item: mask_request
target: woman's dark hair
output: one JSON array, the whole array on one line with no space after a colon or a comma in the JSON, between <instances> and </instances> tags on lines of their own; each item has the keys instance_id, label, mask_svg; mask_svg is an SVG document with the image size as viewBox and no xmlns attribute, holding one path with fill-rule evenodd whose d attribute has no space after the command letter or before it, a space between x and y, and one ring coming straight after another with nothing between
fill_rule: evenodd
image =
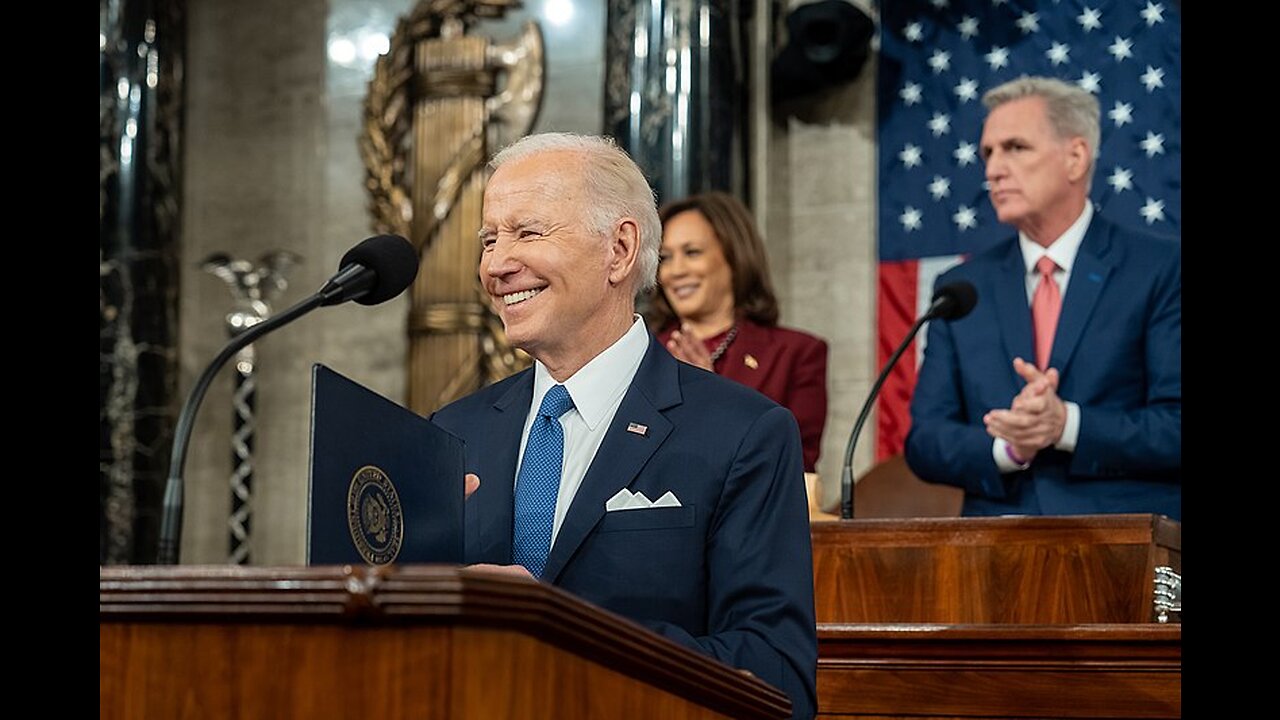
<instances>
[{"instance_id":1,"label":"woman's dark hair","mask_svg":"<svg viewBox=\"0 0 1280 720\"><path fill-rule=\"evenodd\" d=\"M767 253L753 216L748 208L734 196L719 190L687 197L664 205L658 212L664 226L672 217L686 211L695 210L702 214L711 226L731 271L735 316L744 316L761 326L776 326L779 314L778 305L769 274ZM651 329L658 332L677 319L667 300L660 284L651 294L647 315Z\"/></svg>"}]
</instances>

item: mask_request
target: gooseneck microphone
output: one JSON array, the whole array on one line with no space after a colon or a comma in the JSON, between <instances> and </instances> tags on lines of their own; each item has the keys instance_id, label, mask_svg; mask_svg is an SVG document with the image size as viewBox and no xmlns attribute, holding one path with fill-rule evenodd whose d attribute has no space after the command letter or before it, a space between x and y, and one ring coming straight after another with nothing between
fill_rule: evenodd
<instances>
[{"instance_id":1,"label":"gooseneck microphone","mask_svg":"<svg viewBox=\"0 0 1280 720\"><path fill-rule=\"evenodd\" d=\"M854 510L852 461L859 433L882 386L892 368L923 325L932 319L957 320L967 315L977 303L977 294L974 285L966 281L957 281L937 288L927 311L917 319L903 340L883 367L859 414L847 444L841 475L842 500L841 505L841 519L852 519Z\"/></svg>"},{"instance_id":2,"label":"gooseneck microphone","mask_svg":"<svg viewBox=\"0 0 1280 720\"><path fill-rule=\"evenodd\" d=\"M353 301L366 305L375 305L397 296L412 283L418 271L419 257L411 243L401 236L380 235L368 238L349 250L340 261L338 273L325 283L320 290L279 314L243 331L229 342L199 376L183 405L176 425L168 478L164 495L157 560L157 564L177 564L179 555L184 497L183 468L196 412L217 371L237 352L257 339L317 308Z\"/></svg>"}]
</instances>

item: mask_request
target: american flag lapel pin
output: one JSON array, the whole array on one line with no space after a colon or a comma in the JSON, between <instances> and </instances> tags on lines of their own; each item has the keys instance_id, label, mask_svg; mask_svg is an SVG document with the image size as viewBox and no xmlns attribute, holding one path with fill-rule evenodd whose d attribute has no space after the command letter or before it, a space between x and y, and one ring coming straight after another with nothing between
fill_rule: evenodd
<instances>
[{"instance_id":1,"label":"american flag lapel pin","mask_svg":"<svg viewBox=\"0 0 1280 720\"><path fill-rule=\"evenodd\" d=\"M648 429L647 425L634 422L630 422L626 428L627 432L643 436L647 436Z\"/></svg>"}]
</instances>

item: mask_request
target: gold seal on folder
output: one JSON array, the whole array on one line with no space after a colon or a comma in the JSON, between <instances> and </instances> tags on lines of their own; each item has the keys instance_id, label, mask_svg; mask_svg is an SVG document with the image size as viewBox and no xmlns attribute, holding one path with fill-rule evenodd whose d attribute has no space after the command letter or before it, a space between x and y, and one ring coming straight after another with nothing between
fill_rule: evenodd
<instances>
[{"instance_id":1,"label":"gold seal on folder","mask_svg":"<svg viewBox=\"0 0 1280 720\"><path fill-rule=\"evenodd\" d=\"M395 561L403 544L403 514L397 491L387 475L379 467L368 465L359 469L354 475L349 488L347 502L347 512L348 524L354 544L364 560L371 565L385 565Z\"/></svg>"}]
</instances>

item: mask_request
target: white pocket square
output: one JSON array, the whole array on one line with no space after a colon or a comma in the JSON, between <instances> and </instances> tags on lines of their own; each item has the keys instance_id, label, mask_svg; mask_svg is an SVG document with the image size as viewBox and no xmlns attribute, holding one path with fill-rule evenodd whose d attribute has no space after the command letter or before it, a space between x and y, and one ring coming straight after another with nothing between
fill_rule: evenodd
<instances>
[{"instance_id":1,"label":"white pocket square","mask_svg":"<svg viewBox=\"0 0 1280 720\"><path fill-rule=\"evenodd\" d=\"M606 511L610 512L617 511L644 509L658 507L680 507L681 503L671 491L666 492L657 501L652 501L642 492L633 493L625 488L623 488L606 502Z\"/></svg>"}]
</instances>

